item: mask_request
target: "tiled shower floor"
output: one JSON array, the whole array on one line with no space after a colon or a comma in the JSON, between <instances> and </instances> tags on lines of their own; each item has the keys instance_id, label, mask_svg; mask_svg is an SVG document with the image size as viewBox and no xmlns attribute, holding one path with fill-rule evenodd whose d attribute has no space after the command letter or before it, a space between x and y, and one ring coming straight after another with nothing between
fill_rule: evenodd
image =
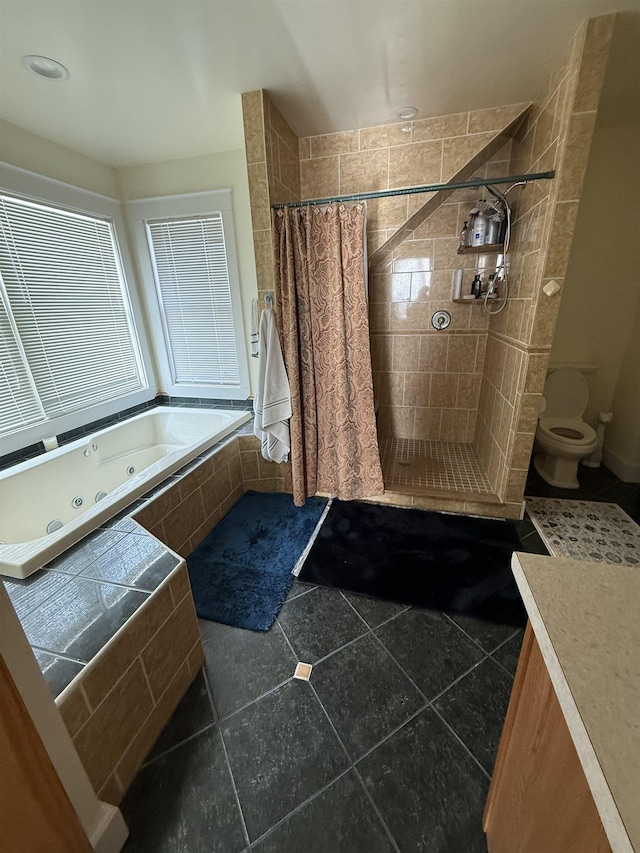
<instances>
[{"instance_id":1,"label":"tiled shower floor","mask_svg":"<svg viewBox=\"0 0 640 853\"><path fill-rule=\"evenodd\" d=\"M388 491L409 489L415 493L432 493L436 491L486 497L492 494L492 489L479 460L470 444L442 441L393 438L382 438L380 442L380 451L385 487Z\"/></svg>"}]
</instances>

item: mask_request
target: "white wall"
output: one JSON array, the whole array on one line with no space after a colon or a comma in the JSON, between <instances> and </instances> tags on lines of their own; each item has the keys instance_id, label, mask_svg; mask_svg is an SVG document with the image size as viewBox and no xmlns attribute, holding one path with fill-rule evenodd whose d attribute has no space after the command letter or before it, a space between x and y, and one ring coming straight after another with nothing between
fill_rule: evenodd
<instances>
[{"instance_id":1,"label":"white wall","mask_svg":"<svg viewBox=\"0 0 640 853\"><path fill-rule=\"evenodd\" d=\"M640 186L634 193L629 184L638 173L638 153L640 149L640 124L625 124L596 128L584 186L551 355L551 362L595 363L599 369L590 380L591 394L586 420L595 425L598 411L612 411L614 394L621 366L631 334L638 334L636 310L640 294L640 270L638 264L638 234L640 226L638 207Z\"/></svg>"},{"instance_id":2,"label":"white wall","mask_svg":"<svg viewBox=\"0 0 640 853\"><path fill-rule=\"evenodd\" d=\"M114 198L119 198L117 177L115 169L72 150L30 132L8 122L0 119L0 161L69 184Z\"/></svg>"},{"instance_id":3,"label":"white wall","mask_svg":"<svg viewBox=\"0 0 640 853\"><path fill-rule=\"evenodd\" d=\"M257 295L257 283L254 257L249 194L246 162L244 149L179 160L174 160L117 169L121 197L124 200L228 188L232 191L234 223L247 347L250 340L250 311L252 298ZM257 364L247 351L251 388L255 389L257 378Z\"/></svg>"}]
</instances>

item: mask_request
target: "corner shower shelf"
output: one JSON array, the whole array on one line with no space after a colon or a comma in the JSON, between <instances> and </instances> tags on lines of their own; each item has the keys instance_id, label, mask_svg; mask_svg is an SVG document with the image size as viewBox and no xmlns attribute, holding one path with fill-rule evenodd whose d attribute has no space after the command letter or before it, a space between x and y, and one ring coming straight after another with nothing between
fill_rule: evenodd
<instances>
[{"instance_id":1,"label":"corner shower shelf","mask_svg":"<svg viewBox=\"0 0 640 853\"><path fill-rule=\"evenodd\" d=\"M501 242L497 244L487 244L480 246L471 246L462 248L458 248L457 253L460 254L472 254L495 253L500 253L504 251L504 246Z\"/></svg>"}]
</instances>

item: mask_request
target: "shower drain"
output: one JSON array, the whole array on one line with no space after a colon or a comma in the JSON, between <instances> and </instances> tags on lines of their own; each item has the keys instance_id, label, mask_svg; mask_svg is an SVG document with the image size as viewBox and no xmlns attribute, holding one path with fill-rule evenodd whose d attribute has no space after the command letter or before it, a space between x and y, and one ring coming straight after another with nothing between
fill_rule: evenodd
<instances>
[{"instance_id":1,"label":"shower drain","mask_svg":"<svg viewBox=\"0 0 640 853\"><path fill-rule=\"evenodd\" d=\"M127 469L127 474L129 475L133 475L135 472L135 467L133 466L129 466Z\"/></svg>"}]
</instances>

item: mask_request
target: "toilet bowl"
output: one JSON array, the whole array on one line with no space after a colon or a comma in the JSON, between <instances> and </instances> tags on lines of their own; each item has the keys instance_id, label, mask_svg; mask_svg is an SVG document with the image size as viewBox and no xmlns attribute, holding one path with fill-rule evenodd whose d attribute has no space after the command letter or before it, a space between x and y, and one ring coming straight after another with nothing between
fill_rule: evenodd
<instances>
[{"instance_id":1,"label":"toilet bowl","mask_svg":"<svg viewBox=\"0 0 640 853\"><path fill-rule=\"evenodd\" d=\"M535 437L543 452L535 456L534 463L536 470L547 483L558 488L575 489L579 487L577 472L579 462L592 454L598 444L595 430L582 420L589 398L589 390L585 377L580 371L570 368L561 368L552 372L546 381L544 392L545 408L539 419Z\"/></svg>"}]
</instances>

